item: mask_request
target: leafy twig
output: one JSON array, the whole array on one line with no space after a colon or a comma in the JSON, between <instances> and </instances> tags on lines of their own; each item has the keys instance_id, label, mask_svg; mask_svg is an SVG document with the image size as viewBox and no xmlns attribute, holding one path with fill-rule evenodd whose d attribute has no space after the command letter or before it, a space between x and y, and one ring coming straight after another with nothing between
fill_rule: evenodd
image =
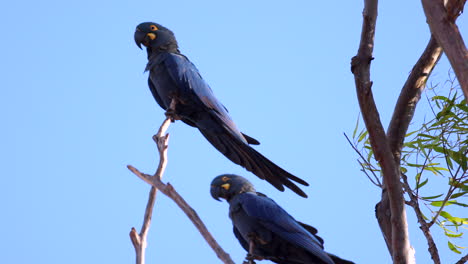
<instances>
[{"instance_id":1,"label":"leafy twig","mask_svg":"<svg viewBox=\"0 0 468 264\"><path fill-rule=\"evenodd\" d=\"M429 227L431 227L437 220L440 214L443 210L447 203L449 199L452 195L456 188L452 185L450 185L449 189L446 196L445 197L439 209L433 217L433 219L428 224Z\"/></svg>"},{"instance_id":2,"label":"leafy twig","mask_svg":"<svg viewBox=\"0 0 468 264\"><path fill-rule=\"evenodd\" d=\"M364 162L364 164L370 167L371 168L370 170L373 175L374 179L371 178L364 166L363 163L358 160L358 161L362 168L362 170L368 178L372 183L380 188L382 188L382 184L380 180L373 170L373 165L366 161L362 154L350 140L346 133L343 133L348 142L351 146Z\"/></svg>"}]
</instances>

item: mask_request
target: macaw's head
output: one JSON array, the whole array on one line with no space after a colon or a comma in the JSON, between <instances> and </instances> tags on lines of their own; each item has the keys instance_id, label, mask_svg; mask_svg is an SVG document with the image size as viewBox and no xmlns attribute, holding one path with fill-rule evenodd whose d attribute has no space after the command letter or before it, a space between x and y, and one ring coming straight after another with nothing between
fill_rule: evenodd
<instances>
[{"instance_id":1,"label":"macaw's head","mask_svg":"<svg viewBox=\"0 0 468 264\"><path fill-rule=\"evenodd\" d=\"M171 49L177 50L178 46L173 32L170 30L159 24L151 22L145 22L138 25L135 32L134 38L137 45L141 50L141 43L148 48L152 48L156 50L166 50L171 51Z\"/></svg>"},{"instance_id":2,"label":"macaw's head","mask_svg":"<svg viewBox=\"0 0 468 264\"><path fill-rule=\"evenodd\" d=\"M233 197L238 194L249 192L255 192L255 188L253 186L248 180L243 177L237 175L229 174L224 174L214 178L211 184L210 192L212 197L216 200L220 201L220 198L226 199L228 201Z\"/></svg>"}]
</instances>

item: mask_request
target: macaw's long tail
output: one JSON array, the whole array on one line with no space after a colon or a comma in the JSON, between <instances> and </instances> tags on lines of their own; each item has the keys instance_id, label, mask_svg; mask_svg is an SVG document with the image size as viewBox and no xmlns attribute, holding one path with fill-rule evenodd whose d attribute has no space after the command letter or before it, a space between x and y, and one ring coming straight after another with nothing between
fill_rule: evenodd
<instances>
[{"instance_id":1,"label":"macaw's long tail","mask_svg":"<svg viewBox=\"0 0 468 264\"><path fill-rule=\"evenodd\" d=\"M327 253L334 262L336 264L355 264L354 262L342 259L339 257L329 253Z\"/></svg>"},{"instance_id":2,"label":"macaw's long tail","mask_svg":"<svg viewBox=\"0 0 468 264\"><path fill-rule=\"evenodd\" d=\"M306 186L310 185L307 182L291 174L272 162L247 144L227 131L223 133L215 133L201 129L199 129L206 139L219 151L231 161L247 169L262 179L266 180L280 191L284 191L284 185L299 195L306 198L307 196L293 181ZM248 137L248 143L254 143L252 138Z\"/></svg>"}]
</instances>

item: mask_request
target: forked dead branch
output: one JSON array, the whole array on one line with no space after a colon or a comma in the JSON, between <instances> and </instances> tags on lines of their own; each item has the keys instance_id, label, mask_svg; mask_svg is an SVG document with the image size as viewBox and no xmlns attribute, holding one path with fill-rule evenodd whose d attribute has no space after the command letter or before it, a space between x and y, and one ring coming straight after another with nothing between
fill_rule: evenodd
<instances>
[{"instance_id":1,"label":"forked dead branch","mask_svg":"<svg viewBox=\"0 0 468 264\"><path fill-rule=\"evenodd\" d=\"M228 254L222 249L208 230L196 212L176 191L170 183L165 184L161 180L167 164L167 153L169 136L166 132L171 122L171 117L167 117L162 124L157 134L153 136L153 139L156 143L160 158L157 170L154 175L145 174L130 165L126 167L141 179L152 186L145 212L143 224L140 233L137 232L135 228L131 228L130 237L136 252L136 264L145 264L145 251L147 244L147 237L149 229L157 191L158 190L173 200L192 222L219 258L226 264L234 264L234 263Z\"/></svg>"}]
</instances>

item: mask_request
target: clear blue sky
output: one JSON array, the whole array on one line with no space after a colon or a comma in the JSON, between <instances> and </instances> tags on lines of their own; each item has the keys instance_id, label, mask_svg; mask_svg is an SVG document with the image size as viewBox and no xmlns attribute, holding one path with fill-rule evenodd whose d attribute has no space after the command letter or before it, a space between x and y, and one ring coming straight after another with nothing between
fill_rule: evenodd
<instances>
[{"instance_id":1,"label":"clear blue sky","mask_svg":"<svg viewBox=\"0 0 468 264\"><path fill-rule=\"evenodd\" d=\"M374 215L374 206L381 194L359 171L355 155L343 136L343 132L352 133L359 112L349 60L357 51L361 27L362 1L128 1L7 1L2 4L0 20L4 40L0 42L1 61L0 65L1 161L0 193L1 217L0 263L134 263L134 252L128 234L132 226L141 227L149 187L125 168L128 163L145 172L154 173L158 158L151 138L165 117L147 88L146 54L135 46L132 35L139 22L152 21L165 25L175 32L182 52L193 61L242 131L262 141L257 149L286 169L310 182L309 199L303 199L288 191L281 193L222 156L196 130L178 122L170 127L169 163L164 179L170 181L198 212L218 241L238 264L246 254L233 237L227 203L218 203L209 196L209 182L220 173L237 173L250 179L258 189L273 198L296 218L317 227L328 251L360 263L391 263ZM375 95L384 125L388 124L399 91L413 65L429 40L429 33L419 1L398 1L380 2L372 75ZM185 216L168 198L159 194L150 232L147 253L148 263L218 263L217 258ZM408 210L411 238L419 263L430 263L425 241L416 225L413 213ZM438 247L446 264L460 258L450 252L443 237ZM435 81L444 80L449 67L445 57L435 71ZM465 37L468 24L464 13L458 22ZM417 113L424 117L424 108Z\"/></svg>"}]
</instances>

